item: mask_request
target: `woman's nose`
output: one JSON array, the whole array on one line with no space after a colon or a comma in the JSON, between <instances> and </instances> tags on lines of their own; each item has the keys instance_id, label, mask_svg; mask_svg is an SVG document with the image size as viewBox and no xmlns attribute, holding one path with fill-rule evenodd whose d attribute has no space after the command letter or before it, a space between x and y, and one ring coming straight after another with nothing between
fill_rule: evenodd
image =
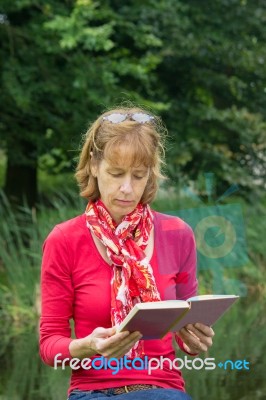
<instances>
[{"instance_id":1,"label":"woman's nose","mask_svg":"<svg viewBox=\"0 0 266 400\"><path fill-rule=\"evenodd\" d=\"M128 180L124 182L123 183L120 187L120 191L124 193L131 193L132 191L132 185L130 180Z\"/></svg>"}]
</instances>

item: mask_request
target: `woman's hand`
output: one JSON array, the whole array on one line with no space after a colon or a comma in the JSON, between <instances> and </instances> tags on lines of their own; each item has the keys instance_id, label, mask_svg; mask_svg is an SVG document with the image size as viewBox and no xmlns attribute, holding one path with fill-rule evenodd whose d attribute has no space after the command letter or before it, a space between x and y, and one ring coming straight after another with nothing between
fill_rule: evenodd
<instances>
[{"instance_id":1,"label":"woman's hand","mask_svg":"<svg viewBox=\"0 0 266 400\"><path fill-rule=\"evenodd\" d=\"M215 334L212 328L208 326L201 323L196 323L194 324L188 324L177 333L182 340L184 344L184 349L189 353L193 354L201 352L207 352L208 348L212 346L212 338Z\"/></svg>"},{"instance_id":2,"label":"woman's hand","mask_svg":"<svg viewBox=\"0 0 266 400\"><path fill-rule=\"evenodd\" d=\"M89 335L84 338L80 339L75 339L70 343L69 350L72 357L76 357L81 359L93 356L96 354L99 354L109 359L113 357L120 358L125 355L142 336L139 332L130 333L127 331L119 333L116 333L116 328L114 327L105 329L107 328L98 327Z\"/></svg>"}]
</instances>

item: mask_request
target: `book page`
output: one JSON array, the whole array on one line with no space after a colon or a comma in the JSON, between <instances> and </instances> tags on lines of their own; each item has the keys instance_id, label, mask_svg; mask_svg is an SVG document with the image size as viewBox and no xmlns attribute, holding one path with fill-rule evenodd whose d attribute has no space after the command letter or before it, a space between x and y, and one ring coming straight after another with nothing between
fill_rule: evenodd
<instances>
[{"instance_id":1,"label":"book page","mask_svg":"<svg viewBox=\"0 0 266 400\"><path fill-rule=\"evenodd\" d=\"M199 301L203 300L218 299L233 298L237 298L240 296L230 295L225 295L211 294L208 294L204 295L200 295L194 296L186 300L189 301Z\"/></svg>"}]
</instances>

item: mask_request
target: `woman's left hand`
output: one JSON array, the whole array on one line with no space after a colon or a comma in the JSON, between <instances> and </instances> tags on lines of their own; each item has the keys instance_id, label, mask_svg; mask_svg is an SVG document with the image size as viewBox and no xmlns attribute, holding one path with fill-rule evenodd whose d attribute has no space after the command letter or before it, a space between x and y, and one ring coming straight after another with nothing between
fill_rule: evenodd
<instances>
[{"instance_id":1,"label":"woman's left hand","mask_svg":"<svg viewBox=\"0 0 266 400\"><path fill-rule=\"evenodd\" d=\"M212 339L214 335L214 332L212 328L208 326L201 323L197 323L193 324L189 324L182 328L177 334L182 340L184 344L184 349L189 353L193 354L201 352L206 352L212 345Z\"/></svg>"}]
</instances>

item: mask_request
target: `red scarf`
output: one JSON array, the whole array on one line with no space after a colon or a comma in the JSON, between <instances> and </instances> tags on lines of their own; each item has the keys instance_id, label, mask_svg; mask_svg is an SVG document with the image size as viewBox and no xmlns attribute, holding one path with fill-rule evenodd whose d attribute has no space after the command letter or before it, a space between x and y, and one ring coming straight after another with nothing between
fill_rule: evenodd
<instances>
[{"instance_id":1,"label":"red scarf","mask_svg":"<svg viewBox=\"0 0 266 400\"><path fill-rule=\"evenodd\" d=\"M147 245L150 233L153 226L153 215L148 205L139 204L132 212L124 217L121 223L117 225L110 215L105 206L100 199L95 202L89 202L85 210L87 226L91 231L106 247L108 256L112 262L111 297L111 317L112 325L119 325L133 307L135 303L141 302L160 301L160 296L155 281L151 267L144 252ZM140 341L129 351L129 358L140 357L143 353L143 346Z\"/></svg>"}]
</instances>

